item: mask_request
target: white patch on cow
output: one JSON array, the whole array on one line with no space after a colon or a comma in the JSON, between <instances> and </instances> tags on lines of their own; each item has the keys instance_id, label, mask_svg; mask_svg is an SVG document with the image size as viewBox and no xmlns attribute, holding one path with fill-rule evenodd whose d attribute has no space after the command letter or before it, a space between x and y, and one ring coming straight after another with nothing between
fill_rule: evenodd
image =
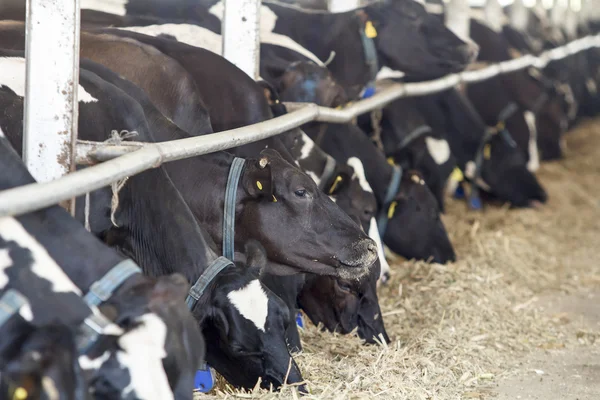
<instances>
[{"instance_id":1,"label":"white patch on cow","mask_svg":"<svg viewBox=\"0 0 600 400\"><path fill-rule=\"evenodd\" d=\"M586 85L587 89L590 94L595 95L597 92L597 85L593 78L588 78L586 81Z\"/></svg>"},{"instance_id":2,"label":"white patch on cow","mask_svg":"<svg viewBox=\"0 0 600 400\"><path fill-rule=\"evenodd\" d=\"M570 84L566 83L561 84L557 85L558 89L564 96L564 98L568 106L568 110L567 115L570 121L571 120L575 119L578 109L578 105L576 101Z\"/></svg>"},{"instance_id":3,"label":"white patch on cow","mask_svg":"<svg viewBox=\"0 0 600 400\"><path fill-rule=\"evenodd\" d=\"M466 177L470 179L474 179L476 171L476 165L474 161L468 161L465 166L465 170L464 172Z\"/></svg>"},{"instance_id":4,"label":"white patch on cow","mask_svg":"<svg viewBox=\"0 0 600 400\"><path fill-rule=\"evenodd\" d=\"M354 170L354 175L359 181L359 183L362 189L368 192L373 193L372 189L366 178L362 161L356 157L352 157L347 160L347 165L351 166Z\"/></svg>"},{"instance_id":5,"label":"white patch on cow","mask_svg":"<svg viewBox=\"0 0 600 400\"><path fill-rule=\"evenodd\" d=\"M321 179L312 171L305 170L304 172L314 181L317 186L321 183Z\"/></svg>"},{"instance_id":6,"label":"white patch on cow","mask_svg":"<svg viewBox=\"0 0 600 400\"><path fill-rule=\"evenodd\" d=\"M19 311L19 315L24 319L30 323L33 319L33 313L30 304L27 303L20 307Z\"/></svg>"},{"instance_id":7,"label":"white patch on cow","mask_svg":"<svg viewBox=\"0 0 600 400\"><path fill-rule=\"evenodd\" d=\"M300 160L302 160L308 158L313 150L315 146L315 144L310 137L303 132L302 134L302 138L303 142L300 152Z\"/></svg>"},{"instance_id":8,"label":"white patch on cow","mask_svg":"<svg viewBox=\"0 0 600 400\"><path fill-rule=\"evenodd\" d=\"M501 13L498 15L493 23L491 23L484 10L485 9L477 9L471 8L469 11L470 18L475 19L482 24L486 26L492 30L498 33L502 33L502 27L510 22L504 13Z\"/></svg>"},{"instance_id":9,"label":"white patch on cow","mask_svg":"<svg viewBox=\"0 0 600 400\"><path fill-rule=\"evenodd\" d=\"M425 6L425 10L430 14L432 14L439 15L444 13L444 5L442 4L426 3Z\"/></svg>"},{"instance_id":10,"label":"white patch on cow","mask_svg":"<svg viewBox=\"0 0 600 400\"><path fill-rule=\"evenodd\" d=\"M96 370L100 369L103 364L109 359L111 355L109 351L105 351L102 355L94 359L90 359L87 355L79 356L78 360L80 367L84 370Z\"/></svg>"},{"instance_id":11,"label":"white patch on cow","mask_svg":"<svg viewBox=\"0 0 600 400\"><path fill-rule=\"evenodd\" d=\"M368 236L376 242L377 247L377 251L380 262L381 268L380 275L380 279L385 275L390 273L390 267L385 257L383 245L381 238L379 234L377 223L375 218L373 216L370 221Z\"/></svg>"},{"instance_id":12,"label":"white patch on cow","mask_svg":"<svg viewBox=\"0 0 600 400\"><path fill-rule=\"evenodd\" d=\"M146 314L138 319L140 325L120 337L118 343L123 350L117 353L117 360L127 368L131 378L131 382L124 390L120 397L126 398L134 394L136 398L147 400L169 400L174 398L162 363L162 359L166 356L165 345L167 330L165 323L155 314Z\"/></svg>"},{"instance_id":13,"label":"white patch on cow","mask_svg":"<svg viewBox=\"0 0 600 400\"><path fill-rule=\"evenodd\" d=\"M13 262L12 258L10 257L10 253L8 249L1 249L0 252L0 288L4 288L9 281L9 279L4 270L12 266Z\"/></svg>"},{"instance_id":14,"label":"white patch on cow","mask_svg":"<svg viewBox=\"0 0 600 400\"><path fill-rule=\"evenodd\" d=\"M0 137L5 137L5 136L0 126Z\"/></svg>"},{"instance_id":15,"label":"white patch on cow","mask_svg":"<svg viewBox=\"0 0 600 400\"><path fill-rule=\"evenodd\" d=\"M261 6L260 25L260 39L261 43L276 45L287 48L301 54L314 62L318 65L324 67L324 63L312 52L289 37L281 34L275 33L274 30L278 17L268 6ZM224 6L222 1L219 1L209 9L209 12L221 20L224 13Z\"/></svg>"},{"instance_id":16,"label":"white patch on cow","mask_svg":"<svg viewBox=\"0 0 600 400\"><path fill-rule=\"evenodd\" d=\"M51 282L53 291L58 292L74 292L81 296L81 291L73 283L64 272L49 255L45 248L38 243L23 227L17 220L11 217L2 217L0 220L0 237L7 241L14 241L21 247L29 249L33 259L31 269L38 276Z\"/></svg>"},{"instance_id":17,"label":"white patch on cow","mask_svg":"<svg viewBox=\"0 0 600 400\"><path fill-rule=\"evenodd\" d=\"M393 70L386 66L382 66L384 67L381 67L376 76L376 81L387 79L397 79L405 77L405 73L401 71L397 70Z\"/></svg>"},{"instance_id":18,"label":"white patch on cow","mask_svg":"<svg viewBox=\"0 0 600 400\"><path fill-rule=\"evenodd\" d=\"M429 153L437 165L445 164L449 159L451 154L450 149L448 142L444 139L438 139L428 136L424 139Z\"/></svg>"},{"instance_id":19,"label":"white patch on cow","mask_svg":"<svg viewBox=\"0 0 600 400\"><path fill-rule=\"evenodd\" d=\"M537 133L536 118L533 112L529 111L524 111L524 117L528 126L530 135L529 136L528 150L529 154L529 160L527 165L528 171L534 172L538 170L540 165L539 159L539 155L537 143Z\"/></svg>"},{"instance_id":20,"label":"white patch on cow","mask_svg":"<svg viewBox=\"0 0 600 400\"><path fill-rule=\"evenodd\" d=\"M128 2L128 0L81 0L81 9L86 9L100 11L108 13L122 16L126 15L126 8L125 6Z\"/></svg>"},{"instance_id":21,"label":"white patch on cow","mask_svg":"<svg viewBox=\"0 0 600 400\"><path fill-rule=\"evenodd\" d=\"M227 296L232 305L236 308L243 317L249 320L260 330L265 331L265 325L268 314L268 298L258 279L251 281L248 285L238 290L231 291Z\"/></svg>"},{"instance_id":22,"label":"white patch on cow","mask_svg":"<svg viewBox=\"0 0 600 400\"><path fill-rule=\"evenodd\" d=\"M5 86L9 88L19 96L24 97L25 95L25 77L26 63L24 58L20 57L0 57L0 71L3 71L0 75L0 86ZM80 85L78 85L78 101L87 103L99 101L90 94Z\"/></svg>"},{"instance_id":23,"label":"white patch on cow","mask_svg":"<svg viewBox=\"0 0 600 400\"><path fill-rule=\"evenodd\" d=\"M46 398L50 400L59 400L60 398L59 392L53 379L47 376L43 376L41 382L42 380L42 386L45 397Z\"/></svg>"},{"instance_id":24,"label":"white patch on cow","mask_svg":"<svg viewBox=\"0 0 600 400\"><path fill-rule=\"evenodd\" d=\"M179 41L186 44L208 50L218 55L222 55L222 36L207 29L193 24L160 24L158 25L128 27L118 28L118 29L140 33L155 37L161 34L168 34L175 37Z\"/></svg>"}]
</instances>

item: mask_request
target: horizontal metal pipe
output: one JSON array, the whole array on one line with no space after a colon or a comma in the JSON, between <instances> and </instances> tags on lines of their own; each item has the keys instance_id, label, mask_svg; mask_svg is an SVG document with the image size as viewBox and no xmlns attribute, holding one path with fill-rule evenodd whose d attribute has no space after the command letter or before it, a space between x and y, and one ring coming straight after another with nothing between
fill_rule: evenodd
<instances>
[{"instance_id":1,"label":"horizontal metal pipe","mask_svg":"<svg viewBox=\"0 0 600 400\"><path fill-rule=\"evenodd\" d=\"M214 134L159 143L145 143L142 148L95 166L83 169L51 182L30 184L0 192L0 217L15 215L19 215L56 204L66 199L82 195L148 169L157 167L166 162L214 152L242 145L273 136L313 120L318 113L317 106L311 104L294 112L280 117L249 126Z\"/></svg>"},{"instance_id":2,"label":"horizontal metal pipe","mask_svg":"<svg viewBox=\"0 0 600 400\"><path fill-rule=\"evenodd\" d=\"M27 185L0 192L0 217L27 213L100 188L127 177L167 162L228 149L264 139L312 121L339 123L348 122L359 115L380 108L401 97L424 95L446 90L462 82L468 83L482 81L504 73L512 72L532 66L542 68L550 62L592 47L600 47L600 36L592 36L576 40L559 48L542 53L539 57L528 55L473 71L466 71L426 82L414 83L394 83L387 86L372 97L353 103L342 109L333 109L309 103L286 103L289 113L280 117L252 125L208 135L158 143L122 142L118 144L78 141L76 158L79 162L87 165L105 161L102 164L83 169L51 182Z\"/></svg>"}]
</instances>

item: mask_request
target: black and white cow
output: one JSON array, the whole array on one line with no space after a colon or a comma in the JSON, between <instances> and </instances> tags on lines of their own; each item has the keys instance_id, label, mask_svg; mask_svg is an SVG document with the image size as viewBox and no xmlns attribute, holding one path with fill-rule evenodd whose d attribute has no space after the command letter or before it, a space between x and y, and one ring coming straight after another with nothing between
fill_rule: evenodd
<instances>
[{"instance_id":1,"label":"black and white cow","mask_svg":"<svg viewBox=\"0 0 600 400\"><path fill-rule=\"evenodd\" d=\"M456 158L458 167L465 172L466 177L477 182L480 188L503 201L507 201L517 207L525 207L546 202L547 194L534 175L527 168L527 160L524 153L518 149L512 138L509 134L492 134L486 139L486 126L467 98L456 90L450 90L437 94L415 98L419 108L431 126L441 132L445 132L452 152ZM476 162L478 156L481 160L479 169ZM500 129L494 132L501 133Z\"/></svg>"},{"instance_id":2,"label":"black and white cow","mask_svg":"<svg viewBox=\"0 0 600 400\"><path fill-rule=\"evenodd\" d=\"M387 162L383 153L378 150L360 129L352 125L329 124L323 132L306 131L321 147L339 162L347 163L359 172L364 168L364 176L361 172L357 176L366 178L362 183L364 189L373 192L377 200L377 210L379 222L387 222L387 226L382 234L383 242L394 252L408 258L422 259L442 263L455 260L455 254L440 217L436 199L426 185L422 176L416 171L404 171L400 173ZM390 188L396 186L395 190Z\"/></svg>"},{"instance_id":3,"label":"black and white cow","mask_svg":"<svg viewBox=\"0 0 600 400\"><path fill-rule=\"evenodd\" d=\"M268 150L257 161L247 160L236 200L244 206L236 220L236 242L240 245L253 238L260 241L273 261L291 267L286 269L335 275L340 274L347 277L357 277L367 272L369 267L378 258L375 244L362 233L359 229L328 197L321 193L309 177L288 163L276 151ZM207 228L216 243L222 243L222 213L224 201L224 194L228 173L233 157L224 153L215 153L210 155L168 163L165 167L199 222ZM18 41L23 27L15 24L0 24L0 42L11 43L15 48L24 43ZM189 133L172 126L165 129L155 130L155 140L160 141L189 137ZM278 222L274 230L272 223L275 219L303 229L294 229L293 234ZM202 186L211 187L210 196L196 196ZM303 246L290 250L289 243L304 239ZM193 184L185 171L199 171ZM86 48L86 40L90 35L81 33L82 50ZM84 55L95 56L94 47L84 51ZM114 50L102 47L102 51L112 54ZM263 90L259 88L260 98L265 101ZM219 57L219 64L228 65L226 61ZM263 186L264 190L257 188L257 181ZM92 39L102 41L102 35ZM116 62L111 68L120 69ZM275 202L273 196L284 201ZM120 44L131 42L123 39ZM111 43L118 38L110 38ZM323 233L315 237L315 232ZM286 234L277 228L285 229ZM307 211L311 217L306 219ZM209 62L203 66L208 68Z\"/></svg>"},{"instance_id":4,"label":"black and white cow","mask_svg":"<svg viewBox=\"0 0 600 400\"><path fill-rule=\"evenodd\" d=\"M191 390L193 373L202 359L203 341L193 319L181 301L188 287L182 277L174 275L154 280L134 272L118 286L107 300L98 302L100 310L118 325L106 325L112 331L102 340L95 343L79 360L92 392L99 396L147 399L160 398L174 398L173 392L183 393L180 388ZM123 261L122 257L92 236L60 207L56 206L14 218L2 218L2 239L9 250L4 252L4 276L28 280L25 290L31 290L36 301L31 306L43 307L33 312L41 312L44 318L57 321L61 320L43 308L57 305L51 300L56 293L65 293L62 301L70 304L55 308L66 318L73 317L69 310L80 310L87 305L77 296L89 292L92 285ZM15 152L10 147L6 139L2 136L2 161L1 188L5 189L34 182ZM31 264L11 270L13 257L18 257L19 248L27 252L21 256ZM32 286L37 277L40 283ZM30 307L28 319L32 319Z\"/></svg>"},{"instance_id":5,"label":"black and white cow","mask_svg":"<svg viewBox=\"0 0 600 400\"><path fill-rule=\"evenodd\" d=\"M534 79L528 74L528 70L521 70L499 76L486 81L468 85L481 87L480 92L494 93L498 97L502 96L500 91L507 91L510 101L514 101L519 107L518 114L523 114L530 134L522 138L517 129L510 129L519 147L529 155L531 169L536 171L540 158L546 160L561 157L561 136L566 131L568 120L557 92L554 87L545 87L540 80ZM470 26L470 34L472 39L481 46L478 61L491 62L499 62L511 59L511 49L502 32L496 32L484 22L472 18ZM506 105L499 105L499 108L491 109L481 101L482 97L479 97L472 102L481 113L498 115ZM489 123L489 117L484 116L484 120ZM495 120L490 123L495 125Z\"/></svg>"},{"instance_id":6,"label":"black and white cow","mask_svg":"<svg viewBox=\"0 0 600 400\"><path fill-rule=\"evenodd\" d=\"M456 164L456 160L450 150L449 145L444 134L435 130L427 121L417 108L414 100L410 98L403 98L395 101L386 106L382 111L381 132L381 140L386 156L391 159L405 170L414 169L420 172L432 193L436 197L440 210L444 211L444 199L446 182Z\"/></svg>"},{"instance_id":7,"label":"black and white cow","mask_svg":"<svg viewBox=\"0 0 600 400\"><path fill-rule=\"evenodd\" d=\"M260 377L264 386L280 387L287 373L289 384L303 380L292 359L293 369L288 373L291 358L287 349L284 334L289 309L272 293L259 283L252 271L242 266L233 266L215 278L215 285L209 288L193 312L208 340L207 360L234 385L252 388ZM132 256L150 276L158 276L173 272L180 272L193 284L209 264L217 258L211 239L196 223L193 215L161 167L129 178L126 185L119 191L119 206L111 212L111 194L109 190L92 197L89 225L96 234L121 251ZM82 68L80 75L82 86L97 100L92 104L81 103L79 126L83 139L101 141L112 125L137 132L136 139L151 141L152 137L141 106L125 93ZM83 67L93 67L92 63L83 60ZM225 335L231 339L223 343L219 338ZM255 304L253 309L244 308L245 304ZM103 70L104 76L111 75L111 71ZM253 351L239 351L240 346ZM258 358L266 361L257 364ZM95 65L99 72L102 66ZM81 209L86 209L82 202Z\"/></svg>"},{"instance_id":8,"label":"black and white cow","mask_svg":"<svg viewBox=\"0 0 600 400\"><path fill-rule=\"evenodd\" d=\"M333 14L311 10L304 10L297 7L274 2L264 2L261 8L261 42L281 45L300 51L307 49L322 61L327 60L334 51L335 56L329 67L337 81L341 83L351 98L355 98L374 77L380 66L402 71L416 78L431 78L462 70L476 55L476 46L464 42L447 29L439 19L428 14L422 5L413 0L385 1L376 2L351 12ZM219 0L203 0L192 4L184 0L173 1L157 0L120 0L116 2L90 1L82 3L82 8L107 12L119 15L148 15L171 19L192 20L218 27L223 11L223 3Z\"/></svg>"}]
</instances>

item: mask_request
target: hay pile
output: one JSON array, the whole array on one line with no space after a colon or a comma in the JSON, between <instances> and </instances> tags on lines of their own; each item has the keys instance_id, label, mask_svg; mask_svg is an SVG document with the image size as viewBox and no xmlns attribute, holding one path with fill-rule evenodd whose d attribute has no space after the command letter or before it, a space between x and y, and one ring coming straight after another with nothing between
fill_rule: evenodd
<instances>
[{"instance_id":1,"label":"hay pile","mask_svg":"<svg viewBox=\"0 0 600 400\"><path fill-rule=\"evenodd\" d=\"M452 265L429 265L424 263L399 261L392 263L393 275L391 282L380 290L380 299L387 329L393 343L388 346L363 346L357 337L333 335L319 331L310 325L301 334L305 351L296 357L311 390L307 399L363 399L370 398L427 399L492 398L495 381L514 371L518 358L536 348L549 349L593 344L582 340L572 327L559 323L549 315L538 312L533 304L542 293L556 291L580 291L600 284L600 187L600 121L587 121L567 136L569 149L566 160L543 165L538 175L550 195L550 203L540 210L510 210L506 207L489 207L482 213L468 212L464 202L449 200L445 222L460 259ZM256 390L251 393L236 392L221 382L213 395L198 395L197 399L232 398L288 399L297 397L289 387L278 393Z\"/></svg>"}]
</instances>

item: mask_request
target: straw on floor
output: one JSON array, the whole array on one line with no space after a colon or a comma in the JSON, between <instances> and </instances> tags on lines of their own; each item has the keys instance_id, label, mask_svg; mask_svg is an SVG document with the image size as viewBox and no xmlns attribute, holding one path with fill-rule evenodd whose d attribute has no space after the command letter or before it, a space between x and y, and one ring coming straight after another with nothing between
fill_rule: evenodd
<instances>
[{"instance_id":1,"label":"straw on floor","mask_svg":"<svg viewBox=\"0 0 600 400\"><path fill-rule=\"evenodd\" d=\"M600 286L600 179L600 119L583 123L567 135L568 148L565 160L543 164L538 174L550 197L550 202L541 209L511 210L505 205L487 206L483 212L468 211L464 202L448 199L447 214L443 217L460 259L455 264L443 265L397 260L392 263L393 274L390 284L380 289L380 300L387 330L393 342L386 346L364 346L356 336L333 335L310 325L301 332L304 351L296 357L311 392L305 399L430 399L493 398L494 382L515 371L518 359L532 350L594 345L600 332L586 332L587 341L569 325L561 324L550 314L541 312L533 305L539 295L555 291L571 292ZM300 399L293 388L286 387L279 393L256 389L249 392L235 391L221 379L213 393L206 395L196 394L194 399L237 398L272 399Z\"/></svg>"}]
</instances>

